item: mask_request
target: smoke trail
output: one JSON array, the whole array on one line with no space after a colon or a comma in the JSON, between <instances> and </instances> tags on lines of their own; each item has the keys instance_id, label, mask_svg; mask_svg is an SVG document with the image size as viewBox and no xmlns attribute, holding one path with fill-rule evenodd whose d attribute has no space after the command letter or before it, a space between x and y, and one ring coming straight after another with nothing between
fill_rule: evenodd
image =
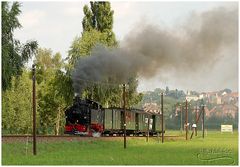
<instances>
[{"instance_id":1,"label":"smoke trail","mask_svg":"<svg viewBox=\"0 0 240 167\"><path fill-rule=\"evenodd\" d=\"M234 50L234 56L237 55L238 39L238 8L230 9L222 7L202 13L202 14L190 16L190 18L182 28L182 32L180 35L178 29L169 31L153 25L142 25L133 29L124 40L121 47L116 49L108 49L102 46L96 46L93 50L91 56L79 59L72 74L72 78L74 82L74 87L76 92L80 92L86 85L83 84L82 80L88 80L100 82L111 79L112 82L117 83L125 83L129 77L136 75L146 78L150 78L154 76L158 73L162 73L167 70L172 70L180 74L193 74L204 66L205 67L213 65L222 58L221 54L223 50Z\"/></svg>"}]
</instances>

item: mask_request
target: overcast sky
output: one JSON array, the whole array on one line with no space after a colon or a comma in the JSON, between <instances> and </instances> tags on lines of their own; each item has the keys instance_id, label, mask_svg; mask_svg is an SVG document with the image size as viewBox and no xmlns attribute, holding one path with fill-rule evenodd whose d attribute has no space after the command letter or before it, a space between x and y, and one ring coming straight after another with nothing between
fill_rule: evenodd
<instances>
[{"instance_id":1,"label":"overcast sky","mask_svg":"<svg viewBox=\"0 0 240 167\"><path fill-rule=\"evenodd\" d=\"M23 27L15 32L16 38L21 40L23 42L30 39L34 39L38 41L40 47L51 48L53 52L60 52L63 57L66 57L71 43L75 37L81 34L82 30L82 26L81 22L83 17L83 6L90 3L88 2L62 2L26 2L22 2L22 13L19 19ZM114 11L114 25L113 29L116 35L117 39L121 42L131 29L140 22L146 21L165 28L170 29L184 22L189 15L193 13L200 13L221 6L238 6L238 3L214 2L143 2L129 2L112 2L111 4ZM204 71L196 75L195 79L188 78L184 81L178 81L178 78L167 79L163 81L158 80L158 75L149 80L141 79L140 80L138 91L152 90L158 87L166 87L167 85L172 89L194 90L201 91L212 91L226 88L226 87L236 91L238 88L238 62L238 58L231 59L232 54L228 56L221 62L213 66L212 71ZM208 79L208 73L214 74L216 77L212 79L212 83L205 83ZM230 73L225 73L221 70L224 68L229 68Z\"/></svg>"}]
</instances>

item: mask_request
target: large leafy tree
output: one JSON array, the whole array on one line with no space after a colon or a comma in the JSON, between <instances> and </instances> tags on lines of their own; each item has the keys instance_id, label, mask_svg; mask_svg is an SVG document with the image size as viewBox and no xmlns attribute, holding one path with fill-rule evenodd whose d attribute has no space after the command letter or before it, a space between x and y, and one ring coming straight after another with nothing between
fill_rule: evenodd
<instances>
[{"instance_id":1,"label":"large leafy tree","mask_svg":"<svg viewBox=\"0 0 240 167\"><path fill-rule=\"evenodd\" d=\"M32 87L31 72L30 72L25 69L24 68L22 75L17 78L13 77L11 81L12 87L3 92L2 101L2 123L3 133L7 133L16 134L16 133L23 134L30 134L32 131ZM39 116L37 113L37 120L39 120Z\"/></svg>"},{"instance_id":2,"label":"large leafy tree","mask_svg":"<svg viewBox=\"0 0 240 167\"><path fill-rule=\"evenodd\" d=\"M71 79L65 74L64 69L65 64L60 54L59 53L53 54L50 49L43 49L39 48L34 63L36 64L37 94L37 125L38 133L46 134L49 133L57 135L63 133L63 130L65 121L64 112L67 106L69 106L72 102L72 98L67 98L73 96L73 91L68 89L71 84ZM23 74L17 77L13 76L11 82L12 87L3 92L3 98L2 107L3 111L2 115L3 119L2 123L3 127L3 133L18 133L22 134L31 133L32 129L32 83L31 79L32 73L23 68Z\"/></svg>"},{"instance_id":3,"label":"large leafy tree","mask_svg":"<svg viewBox=\"0 0 240 167\"><path fill-rule=\"evenodd\" d=\"M2 2L2 89L5 90L11 86L11 80L12 76L17 76L21 75L22 71L22 68L27 61L35 52L37 48L37 42L35 41L30 41L23 45L18 40L14 38L14 30L21 27L21 25L17 17L21 14L20 5L18 2L13 2L11 6L10 7L9 2Z\"/></svg>"},{"instance_id":4,"label":"large leafy tree","mask_svg":"<svg viewBox=\"0 0 240 167\"><path fill-rule=\"evenodd\" d=\"M68 89L71 84L71 80L63 71L65 64L60 54L59 53L53 54L50 49L41 49L41 47L38 51L35 62L37 70L36 69L37 75L37 81L39 85L38 96L38 111L41 119L40 124L40 129L41 133L53 133L57 135L61 133L61 127L64 127L64 112L67 106L71 104L73 98L68 98L69 96L72 97L73 95L72 89Z\"/></svg>"},{"instance_id":5,"label":"large leafy tree","mask_svg":"<svg viewBox=\"0 0 240 167\"><path fill-rule=\"evenodd\" d=\"M91 29L91 30L83 32L81 37L76 37L73 41L69 51L68 60L69 58L69 64L71 68L72 69L76 62L80 57L82 57L91 55L91 51L93 47L97 44L101 44L110 47L112 47L116 45L109 44L106 39L106 34L100 32L94 29Z\"/></svg>"},{"instance_id":6,"label":"large leafy tree","mask_svg":"<svg viewBox=\"0 0 240 167\"><path fill-rule=\"evenodd\" d=\"M84 6L83 11L85 15L82 22L83 30L83 32L88 31L92 31L90 30L94 29L104 34L106 38L108 45L115 46L117 43L114 32L112 31L113 25L113 16L114 12L115 11L111 10L111 6L110 2L105 2L107 1L99 2L101 1L97 2L90 2L91 9L86 5Z\"/></svg>"},{"instance_id":7,"label":"large leafy tree","mask_svg":"<svg viewBox=\"0 0 240 167\"><path fill-rule=\"evenodd\" d=\"M82 36L75 38L69 51L69 57L68 55L69 63L69 69L71 70L79 59L84 56L90 56L92 48L97 44L101 44L108 47L118 47L118 42L116 41L114 32L112 31L113 25L113 16L114 12L111 8L110 2L90 2L90 9L86 4L83 9L85 15L82 22L83 29ZM111 106L115 106L122 107L122 87L118 85L115 85L106 79L105 84L99 83L88 83L89 86L86 89L83 94L84 97L91 98L98 101L106 107ZM130 107L137 103L141 100L141 96L136 91L138 83L135 76L135 78L129 78L129 92L127 96L128 106Z\"/></svg>"},{"instance_id":8,"label":"large leafy tree","mask_svg":"<svg viewBox=\"0 0 240 167\"><path fill-rule=\"evenodd\" d=\"M70 48L68 58L70 59L69 64L73 66L74 66L78 58L84 56L89 56L91 53L92 48L97 44L101 44L110 47L117 47L117 41L116 41L114 32L112 31L113 25L113 15L114 11L111 8L110 2L90 2L91 8L90 8L86 5L84 6L83 11L85 16L84 17L82 21L82 23L83 31L81 36L75 38Z\"/></svg>"},{"instance_id":9,"label":"large leafy tree","mask_svg":"<svg viewBox=\"0 0 240 167\"><path fill-rule=\"evenodd\" d=\"M127 96L126 94L127 101L127 105L129 108L134 106L139 103L142 99L143 98L143 94L141 93L137 93L138 80L137 81L136 77L132 76L134 77L129 78L128 83L129 86Z\"/></svg>"}]
</instances>

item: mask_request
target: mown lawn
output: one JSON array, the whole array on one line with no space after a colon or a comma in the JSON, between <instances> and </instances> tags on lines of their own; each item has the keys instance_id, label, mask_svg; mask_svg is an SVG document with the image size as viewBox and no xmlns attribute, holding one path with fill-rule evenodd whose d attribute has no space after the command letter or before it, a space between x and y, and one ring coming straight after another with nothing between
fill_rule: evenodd
<instances>
[{"instance_id":1,"label":"mown lawn","mask_svg":"<svg viewBox=\"0 0 240 167\"><path fill-rule=\"evenodd\" d=\"M5 165L238 165L238 134L236 130L233 135L229 133L223 134L219 132L213 132L209 131L205 139L201 139L200 132L198 137L194 136L193 140L185 141L184 138L180 139L166 139L164 144L158 143L156 139L150 139L148 143L146 142L145 138L131 139L127 139L127 149L123 149L123 140L109 141L76 141L54 142L46 142L38 143L38 152L37 156L31 155L31 143L26 150L26 143L2 143L2 164ZM175 134L172 131L171 134Z\"/></svg>"}]
</instances>

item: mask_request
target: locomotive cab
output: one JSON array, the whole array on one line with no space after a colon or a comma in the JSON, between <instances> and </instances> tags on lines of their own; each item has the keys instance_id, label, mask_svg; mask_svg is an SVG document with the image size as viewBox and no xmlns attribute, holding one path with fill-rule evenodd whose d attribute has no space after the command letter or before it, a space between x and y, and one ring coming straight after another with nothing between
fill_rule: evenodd
<instances>
[{"instance_id":1,"label":"locomotive cab","mask_svg":"<svg viewBox=\"0 0 240 167\"><path fill-rule=\"evenodd\" d=\"M92 133L97 132L101 132L103 131L103 127L102 108L98 103L90 100L81 100L77 95L74 100L73 106L72 106L65 111L66 120L65 129L65 133L68 134L73 134L88 135L92 135Z\"/></svg>"}]
</instances>

